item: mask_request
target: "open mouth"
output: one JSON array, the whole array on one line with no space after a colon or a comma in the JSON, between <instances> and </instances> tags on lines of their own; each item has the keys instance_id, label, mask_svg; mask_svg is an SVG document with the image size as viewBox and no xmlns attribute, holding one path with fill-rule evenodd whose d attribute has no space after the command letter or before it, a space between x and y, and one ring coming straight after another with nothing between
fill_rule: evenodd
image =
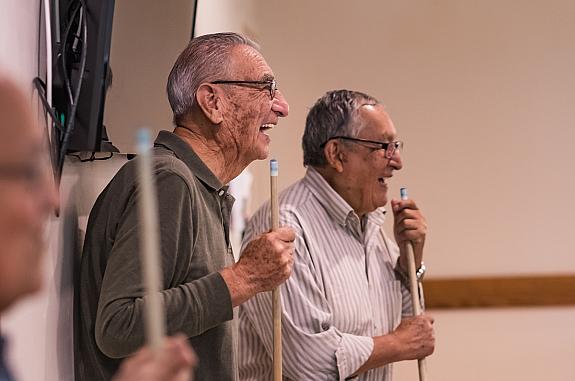
<instances>
[{"instance_id":1,"label":"open mouth","mask_svg":"<svg viewBox=\"0 0 575 381\"><path fill-rule=\"evenodd\" d=\"M382 185L386 185L386 183L385 178L381 177L379 179L378 177L378 182Z\"/></svg>"},{"instance_id":2,"label":"open mouth","mask_svg":"<svg viewBox=\"0 0 575 381\"><path fill-rule=\"evenodd\" d=\"M269 124L264 124L260 127L259 131L267 135L267 131L268 133L275 125L271 123L267 123Z\"/></svg>"}]
</instances>

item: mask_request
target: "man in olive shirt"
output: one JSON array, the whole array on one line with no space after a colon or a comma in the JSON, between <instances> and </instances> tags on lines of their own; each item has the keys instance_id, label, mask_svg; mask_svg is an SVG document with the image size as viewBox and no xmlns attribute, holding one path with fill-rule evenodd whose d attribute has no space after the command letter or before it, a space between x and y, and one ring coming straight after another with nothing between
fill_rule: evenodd
<instances>
[{"instance_id":1,"label":"man in olive shirt","mask_svg":"<svg viewBox=\"0 0 575 381\"><path fill-rule=\"evenodd\" d=\"M158 196L163 282L162 300L166 313L168 334L181 332L188 336L200 360L196 380L237 380L237 367L235 359L236 337L233 309L259 292L268 291L285 281L291 272L294 234L291 229L283 228L262 235L245 248L239 261L234 263L229 238L229 218L233 200L225 185L239 174L251 161L268 157L270 139L265 133L277 124L279 118L287 115L289 106L276 87L273 73L253 42L237 34L223 33L198 37L191 42L178 58L169 76L167 89L176 127L173 132L162 131L155 142L154 156L155 174ZM83 380L107 380L116 369L120 359L129 355L144 342L143 312L146 299L140 273L137 203L139 189L136 180L136 164L133 160L122 168L98 198L90 215L82 259L80 279L77 377Z\"/></svg>"}]
</instances>

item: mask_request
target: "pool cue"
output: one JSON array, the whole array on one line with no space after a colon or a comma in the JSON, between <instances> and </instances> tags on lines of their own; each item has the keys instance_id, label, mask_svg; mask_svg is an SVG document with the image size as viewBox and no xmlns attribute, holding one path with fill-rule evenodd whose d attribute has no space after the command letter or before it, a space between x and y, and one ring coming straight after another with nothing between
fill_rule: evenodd
<instances>
[{"instance_id":1,"label":"pool cue","mask_svg":"<svg viewBox=\"0 0 575 381\"><path fill-rule=\"evenodd\" d=\"M408 271L412 304L414 316L422 315L421 305L420 303L416 272L415 259L412 242L410 241L406 246L407 251ZM418 360L419 381L427 381L426 359L423 358ZM407 200L408 198L407 188L404 187L400 189L401 200Z\"/></svg>"},{"instance_id":2,"label":"pool cue","mask_svg":"<svg viewBox=\"0 0 575 381\"><path fill-rule=\"evenodd\" d=\"M273 330L273 381L282 381L282 338L281 315L281 300L279 286L272 291L272 308ZM273 159L270 162L270 180L271 202L271 220L272 230L275 230L279 228L279 207L277 186L278 170L278 164L277 160Z\"/></svg>"},{"instance_id":3,"label":"pool cue","mask_svg":"<svg viewBox=\"0 0 575 381\"><path fill-rule=\"evenodd\" d=\"M139 209L140 227L140 251L142 262L142 273L144 280L146 301L145 306L145 318L146 338L153 351L157 352L162 345L165 334L165 320L160 293L161 275L159 256L160 250L158 226L158 217L157 198L153 178L150 137L148 129L140 129L137 135L138 169L138 175L140 194L138 205Z\"/></svg>"}]
</instances>

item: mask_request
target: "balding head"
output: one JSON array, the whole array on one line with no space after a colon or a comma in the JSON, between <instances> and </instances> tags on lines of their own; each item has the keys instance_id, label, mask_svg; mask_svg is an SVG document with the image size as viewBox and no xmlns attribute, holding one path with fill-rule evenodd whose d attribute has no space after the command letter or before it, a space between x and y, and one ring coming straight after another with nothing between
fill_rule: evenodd
<instances>
[{"instance_id":1,"label":"balding head","mask_svg":"<svg viewBox=\"0 0 575 381\"><path fill-rule=\"evenodd\" d=\"M0 75L0 141L0 312L4 310L20 297L38 290L42 284L41 260L44 248L43 233L47 218L57 205L57 197L50 172L49 159L43 140L42 131L34 121L30 107L30 102L13 82Z\"/></svg>"}]
</instances>

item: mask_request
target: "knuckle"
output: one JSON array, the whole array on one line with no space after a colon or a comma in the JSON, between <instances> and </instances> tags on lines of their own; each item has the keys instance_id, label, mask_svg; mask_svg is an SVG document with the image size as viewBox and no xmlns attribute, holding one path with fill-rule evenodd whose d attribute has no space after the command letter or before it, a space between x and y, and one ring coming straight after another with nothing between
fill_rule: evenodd
<instances>
[{"instance_id":1,"label":"knuckle","mask_svg":"<svg viewBox=\"0 0 575 381\"><path fill-rule=\"evenodd\" d=\"M272 244L273 251L280 254L283 252L283 246L280 242L276 241L275 240Z\"/></svg>"}]
</instances>

